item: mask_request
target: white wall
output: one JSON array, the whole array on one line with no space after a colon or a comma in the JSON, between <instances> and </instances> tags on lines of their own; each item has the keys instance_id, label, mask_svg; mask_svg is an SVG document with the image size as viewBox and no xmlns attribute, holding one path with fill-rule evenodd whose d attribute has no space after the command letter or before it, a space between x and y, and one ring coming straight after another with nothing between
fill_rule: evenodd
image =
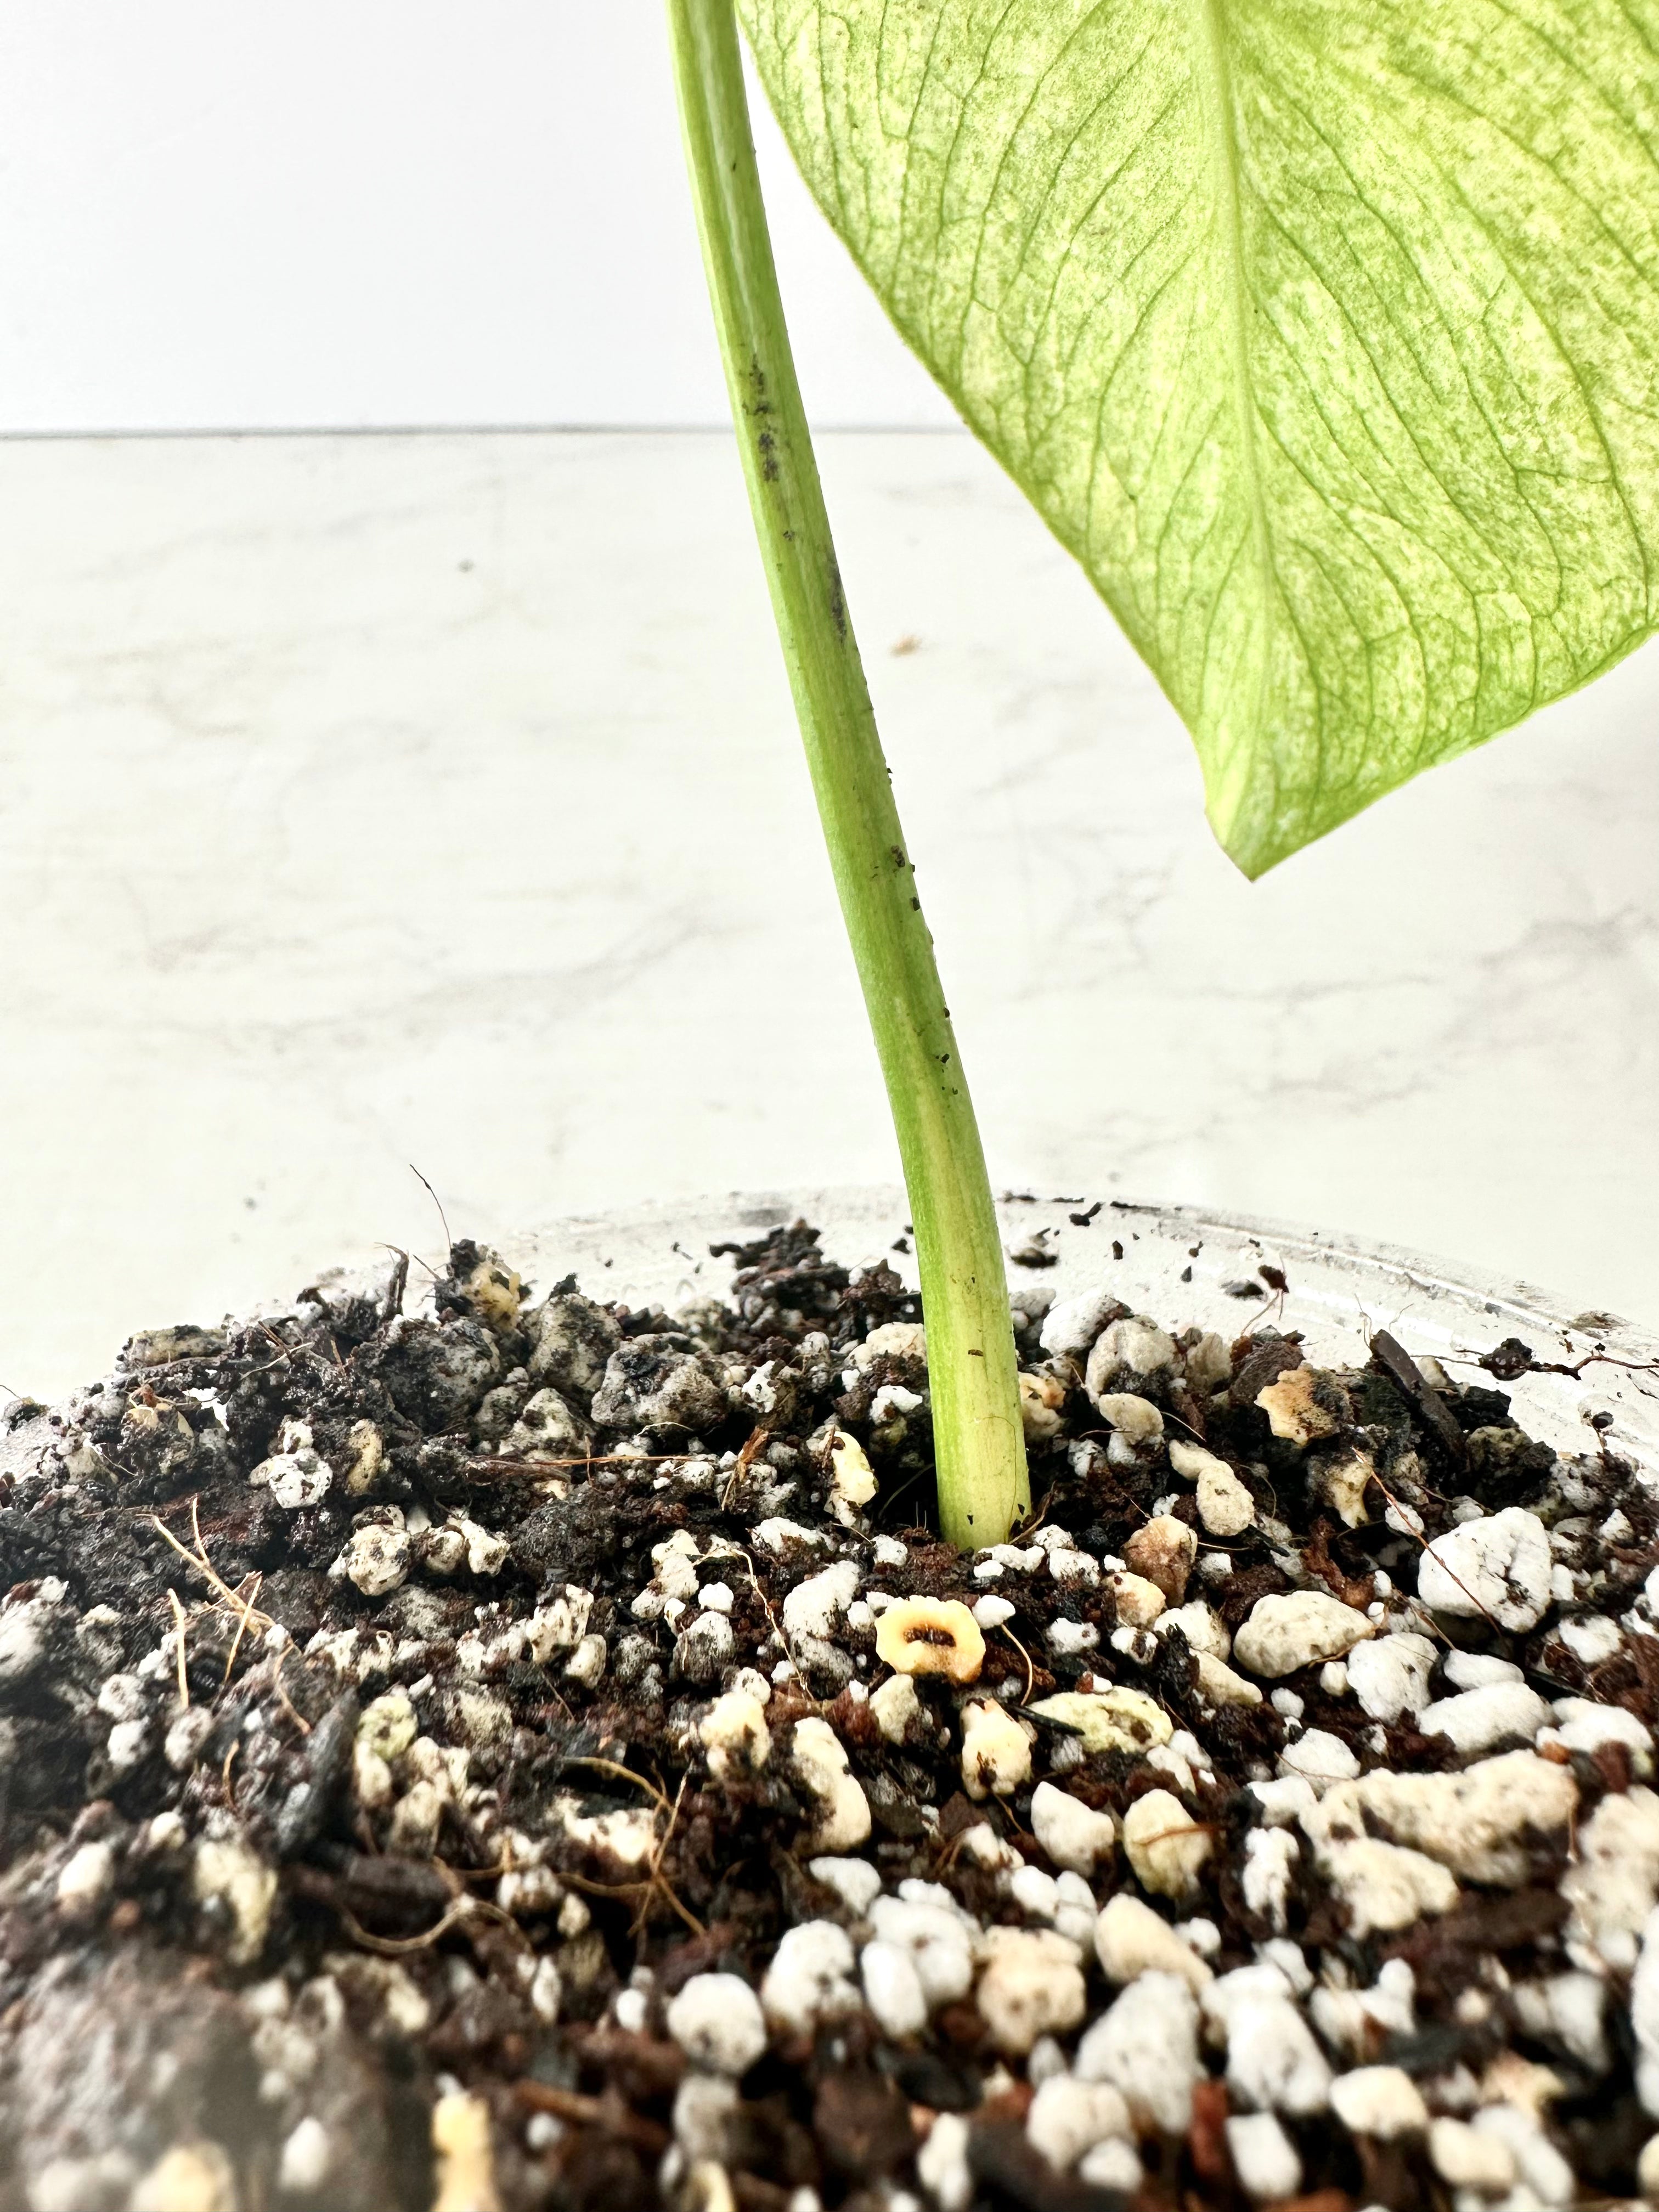
<instances>
[{"instance_id":1,"label":"white wall","mask_svg":"<svg viewBox=\"0 0 1659 2212\"><path fill-rule=\"evenodd\" d=\"M0 15L0 432L517 424L701 425L726 421L682 161L659 0L294 0L276 9L198 0L22 0ZM897 339L805 193L757 94L757 137L809 408L823 424L923 426L952 422L951 411Z\"/></svg>"}]
</instances>

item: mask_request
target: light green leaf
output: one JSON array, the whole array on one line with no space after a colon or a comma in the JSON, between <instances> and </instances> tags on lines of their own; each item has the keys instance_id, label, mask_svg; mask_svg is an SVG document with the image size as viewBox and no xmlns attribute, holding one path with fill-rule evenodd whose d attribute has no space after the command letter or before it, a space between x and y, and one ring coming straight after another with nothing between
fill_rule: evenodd
<instances>
[{"instance_id":1,"label":"light green leaf","mask_svg":"<svg viewBox=\"0 0 1659 2212\"><path fill-rule=\"evenodd\" d=\"M1425 767L1478 743L1604 669L1654 629L1659 550L1659 0L738 0L764 82L811 186L909 343L1091 575L1194 732L1215 831L1243 870L1256 874Z\"/></svg>"}]
</instances>

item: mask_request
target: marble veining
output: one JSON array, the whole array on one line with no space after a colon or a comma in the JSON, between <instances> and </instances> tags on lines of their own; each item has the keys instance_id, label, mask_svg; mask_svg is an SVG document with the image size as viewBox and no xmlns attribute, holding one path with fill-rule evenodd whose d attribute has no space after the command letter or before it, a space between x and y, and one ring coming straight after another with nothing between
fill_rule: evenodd
<instances>
[{"instance_id":1,"label":"marble veining","mask_svg":"<svg viewBox=\"0 0 1659 2212\"><path fill-rule=\"evenodd\" d=\"M556 1215L707 1189L890 1179L891 1141L813 819L732 453L722 434L541 434L0 443L0 573L9 628L0 689L0 866L10 956L0 969L0 1381L52 1393L97 1371L134 1326L218 1314L386 1240L433 1249L438 1227L410 1161L441 1191L453 1226L488 1237ZM1008 1184L1224 1206L1419 1245L1659 1322L1659 937L1651 864L1659 834L1659 659L1651 649L1517 732L1431 775L1251 887L1213 846L1185 734L1077 570L965 435L832 435L823 459L850 595L996 1176Z\"/></svg>"}]
</instances>

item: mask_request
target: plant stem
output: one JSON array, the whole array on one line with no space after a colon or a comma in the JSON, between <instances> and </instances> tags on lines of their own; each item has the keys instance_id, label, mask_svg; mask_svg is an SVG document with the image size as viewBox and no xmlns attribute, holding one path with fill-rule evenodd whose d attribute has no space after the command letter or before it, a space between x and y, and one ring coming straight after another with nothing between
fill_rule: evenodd
<instances>
[{"instance_id":1,"label":"plant stem","mask_svg":"<svg viewBox=\"0 0 1659 2212\"><path fill-rule=\"evenodd\" d=\"M909 861L845 599L786 329L753 149L732 0L667 0L679 104L704 258L751 505L824 836L890 1099L915 1231L926 1329L942 1530L960 1548L999 1542L1030 1503L1006 1279L982 1148Z\"/></svg>"}]
</instances>

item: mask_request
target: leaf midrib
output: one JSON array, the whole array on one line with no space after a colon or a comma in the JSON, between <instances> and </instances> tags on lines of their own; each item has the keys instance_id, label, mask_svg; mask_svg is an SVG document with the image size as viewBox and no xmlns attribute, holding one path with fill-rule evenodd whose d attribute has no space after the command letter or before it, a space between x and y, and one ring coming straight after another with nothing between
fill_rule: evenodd
<instances>
[{"instance_id":1,"label":"leaf midrib","mask_svg":"<svg viewBox=\"0 0 1659 2212\"><path fill-rule=\"evenodd\" d=\"M1279 591L1259 452L1260 421L1249 347L1238 155L1232 120L1231 75L1221 15L1223 0L1194 0L1194 75L1207 113L1212 162L1217 176L1219 221L1217 227L1233 356L1232 393L1242 474L1258 583L1255 695L1250 719L1254 726L1261 727L1270 670L1268 611Z\"/></svg>"}]
</instances>

